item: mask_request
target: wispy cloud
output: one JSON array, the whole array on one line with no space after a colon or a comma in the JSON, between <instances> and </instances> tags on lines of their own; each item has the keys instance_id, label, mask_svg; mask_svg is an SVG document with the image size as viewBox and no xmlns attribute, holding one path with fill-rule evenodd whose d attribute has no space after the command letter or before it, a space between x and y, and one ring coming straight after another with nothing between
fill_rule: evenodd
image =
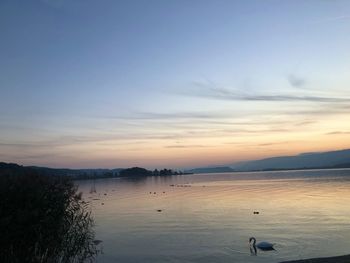
<instances>
[{"instance_id":1,"label":"wispy cloud","mask_svg":"<svg viewBox=\"0 0 350 263\"><path fill-rule=\"evenodd\" d=\"M304 120L306 121L301 121L294 124L296 126L306 126L307 125L316 123L316 121L314 120Z\"/></svg>"},{"instance_id":2,"label":"wispy cloud","mask_svg":"<svg viewBox=\"0 0 350 263\"><path fill-rule=\"evenodd\" d=\"M299 76L293 75L295 74L292 74L288 75L287 79L289 83L291 86L299 88L305 85L306 81L305 79Z\"/></svg>"},{"instance_id":3,"label":"wispy cloud","mask_svg":"<svg viewBox=\"0 0 350 263\"><path fill-rule=\"evenodd\" d=\"M167 113L145 112L135 112L118 116L117 115L113 116L104 116L104 118L110 119L133 120L159 120L188 119L220 119L225 118L232 117L232 113L224 112L213 112L199 111L197 112L194 111L190 112L171 112Z\"/></svg>"},{"instance_id":4,"label":"wispy cloud","mask_svg":"<svg viewBox=\"0 0 350 263\"><path fill-rule=\"evenodd\" d=\"M166 145L168 146L164 146L164 148L206 148L211 146L197 145Z\"/></svg>"},{"instance_id":5,"label":"wispy cloud","mask_svg":"<svg viewBox=\"0 0 350 263\"><path fill-rule=\"evenodd\" d=\"M327 135L343 135L350 134L350 131L332 131L334 132L329 132L325 134Z\"/></svg>"},{"instance_id":6,"label":"wispy cloud","mask_svg":"<svg viewBox=\"0 0 350 263\"><path fill-rule=\"evenodd\" d=\"M320 105L316 106L305 109L296 109L292 111L291 110L287 111L284 111L283 114L288 115L297 115L308 116L308 118L320 116L332 115L343 114L349 114L350 112L350 105L347 103L328 103Z\"/></svg>"},{"instance_id":7,"label":"wispy cloud","mask_svg":"<svg viewBox=\"0 0 350 263\"><path fill-rule=\"evenodd\" d=\"M316 102L350 102L350 99L346 98L327 97L311 96L306 96L284 95L280 94L264 95L251 95L247 94L243 95L239 94L231 93L227 90L217 89L212 89L210 94L203 95L206 97L214 98L218 99L244 101L258 101L281 102L295 102L299 101Z\"/></svg>"},{"instance_id":8,"label":"wispy cloud","mask_svg":"<svg viewBox=\"0 0 350 263\"><path fill-rule=\"evenodd\" d=\"M182 93L182 95L205 98L221 100L242 101L253 101L276 102L333 102L337 103L344 102L350 102L350 97L335 97L331 96L327 97L323 96L301 95L283 94L284 93L278 94L279 93L271 94L257 94L259 93L253 94L246 93L242 90L235 90L217 86L210 83L195 83L196 86L200 87L200 89L193 89ZM303 84L303 80L299 79L293 79L292 81L294 86L299 86Z\"/></svg>"},{"instance_id":9,"label":"wispy cloud","mask_svg":"<svg viewBox=\"0 0 350 263\"><path fill-rule=\"evenodd\" d=\"M279 141L281 142L270 142L258 144L258 146L263 146L261 147L269 146L280 145L292 143L292 141ZM295 141L293 141L293 142L297 142Z\"/></svg>"}]
</instances>

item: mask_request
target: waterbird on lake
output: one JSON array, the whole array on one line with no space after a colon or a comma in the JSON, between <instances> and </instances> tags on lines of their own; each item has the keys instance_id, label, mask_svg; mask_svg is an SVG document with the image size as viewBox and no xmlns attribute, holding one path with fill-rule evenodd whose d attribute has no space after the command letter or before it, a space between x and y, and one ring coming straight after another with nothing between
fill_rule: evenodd
<instances>
[{"instance_id":1,"label":"waterbird on lake","mask_svg":"<svg viewBox=\"0 0 350 263\"><path fill-rule=\"evenodd\" d=\"M252 256L257 256L257 248L254 246L250 246L250 252Z\"/></svg>"},{"instance_id":2,"label":"waterbird on lake","mask_svg":"<svg viewBox=\"0 0 350 263\"><path fill-rule=\"evenodd\" d=\"M249 240L249 242L251 246L259 248L261 250L274 250L273 246L275 245L269 242L264 241L257 243L256 244L256 239L255 237L251 237ZM253 244L252 242L253 240Z\"/></svg>"}]
</instances>

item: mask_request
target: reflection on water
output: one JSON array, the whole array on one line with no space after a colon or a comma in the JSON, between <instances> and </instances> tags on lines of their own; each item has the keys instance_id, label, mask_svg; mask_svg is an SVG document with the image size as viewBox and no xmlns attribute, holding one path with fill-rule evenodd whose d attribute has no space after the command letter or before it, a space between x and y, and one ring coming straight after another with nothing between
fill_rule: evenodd
<instances>
[{"instance_id":1,"label":"reflection on water","mask_svg":"<svg viewBox=\"0 0 350 263\"><path fill-rule=\"evenodd\" d=\"M104 254L98 257L98 262L275 262L291 259L348 254L350 245L350 170L322 170L318 171L294 171L247 173L187 175L166 177L150 177L139 180L117 179L104 179L95 181L96 193L90 193L92 181L83 181L79 182L85 198L91 200L96 224L96 237L104 241ZM274 251L251 251L248 240L251 236L276 244Z\"/></svg>"}]
</instances>

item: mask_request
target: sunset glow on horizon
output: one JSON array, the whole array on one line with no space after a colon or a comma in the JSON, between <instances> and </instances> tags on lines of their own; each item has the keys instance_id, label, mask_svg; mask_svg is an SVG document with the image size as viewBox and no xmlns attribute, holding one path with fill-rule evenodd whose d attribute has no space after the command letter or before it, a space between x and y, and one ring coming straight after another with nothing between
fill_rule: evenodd
<instances>
[{"instance_id":1,"label":"sunset glow on horizon","mask_svg":"<svg viewBox=\"0 0 350 263\"><path fill-rule=\"evenodd\" d=\"M350 148L350 1L141 1L43 0L17 1L4 0L0 4L1 29L0 92L0 161L39 166L77 168L109 168L139 166L150 168L187 168L214 165L227 165L246 160L311 152L329 151Z\"/></svg>"}]
</instances>

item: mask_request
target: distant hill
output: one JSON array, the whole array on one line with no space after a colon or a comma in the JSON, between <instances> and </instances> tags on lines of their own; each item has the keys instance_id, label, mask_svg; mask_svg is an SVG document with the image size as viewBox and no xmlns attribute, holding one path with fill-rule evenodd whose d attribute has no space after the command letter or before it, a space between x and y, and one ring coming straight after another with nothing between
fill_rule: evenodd
<instances>
[{"instance_id":1,"label":"distant hill","mask_svg":"<svg viewBox=\"0 0 350 263\"><path fill-rule=\"evenodd\" d=\"M312 169L335 168L350 168L350 149L345 150L310 153L304 153L293 156L287 156L275 157L237 163L225 166L209 167L204 167L196 168L183 172L166 169L150 171L137 167L125 169L121 168L111 169L64 169L30 166L25 166L9 163L0 162L0 176L4 174L22 174L31 171L44 175L63 176L69 176L75 179L104 178L108 177L127 176L156 176L177 175L191 173L221 173L228 172L251 171L256 171L298 169Z\"/></svg>"},{"instance_id":2,"label":"distant hill","mask_svg":"<svg viewBox=\"0 0 350 263\"><path fill-rule=\"evenodd\" d=\"M297 155L293 156L289 156L275 157L258 160L244 162L230 165L233 168L238 171L254 171L263 170L296 169L323 168L350 168L350 149L345 150L333 151L328 152L314 153L304 153Z\"/></svg>"},{"instance_id":3,"label":"distant hill","mask_svg":"<svg viewBox=\"0 0 350 263\"><path fill-rule=\"evenodd\" d=\"M165 168L160 170L155 169L154 171L147 170L143 168L137 167L130 168L102 169L74 169L56 168L52 168L32 166L22 166L17 164L0 162L0 175L21 175L31 173L36 173L41 175L56 176L68 176L74 179L93 179L115 177L133 177L156 176L160 176L181 175L186 173Z\"/></svg>"},{"instance_id":4,"label":"distant hill","mask_svg":"<svg viewBox=\"0 0 350 263\"><path fill-rule=\"evenodd\" d=\"M193 173L221 173L228 172L251 171L285 170L312 169L339 168L350 168L350 148L345 150L334 151L324 152L312 152L302 153L298 155L292 156L284 156L267 158L259 160L255 160L231 164L226 166L208 167L204 167L196 168L186 171Z\"/></svg>"},{"instance_id":5,"label":"distant hill","mask_svg":"<svg viewBox=\"0 0 350 263\"><path fill-rule=\"evenodd\" d=\"M219 173L230 172L234 172L235 170L230 167L226 166L222 167L210 167L198 168L187 170L186 172L198 174L201 173Z\"/></svg>"},{"instance_id":6,"label":"distant hill","mask_svg":"<svg viewBox=\"0 0 350 263\"><path fill-rule=\"evenodd\" d=\"M0 175L22 175L26 172L29 170L24 167L13 163L8 163L0 162Z\"/></svg>"},{"instance_id":7,"label":"distant hill","mask_svg":"<svg viewBox=\"0 0 350 263\"><path fill-rule=\"evenodd\" d=\"M56 168L52 168L32 166L22 166L17 164L0 162L0 175L9 174L22 174L30 172L34 172L42 175L59 176L69 176L75 179L96 178L108 177L112 177L117 176L122 169L121 168L113 169L74 169Z\"/></svg>"}]
</instances>

